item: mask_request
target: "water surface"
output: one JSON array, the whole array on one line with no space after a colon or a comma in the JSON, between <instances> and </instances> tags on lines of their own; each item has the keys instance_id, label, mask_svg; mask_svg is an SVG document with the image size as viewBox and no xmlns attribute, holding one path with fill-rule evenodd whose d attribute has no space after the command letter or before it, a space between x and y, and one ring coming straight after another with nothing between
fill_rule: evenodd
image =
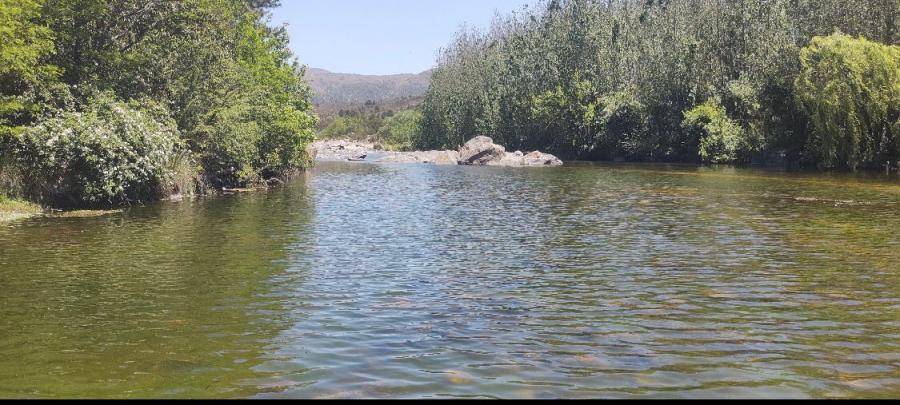
<instances>
[{"instance_id":1,"label":"water surface","mask_svg":"<svg viewBox=\"0 0 900 405\"><path fill-rule=\"evenodd\" d=\"M560 168L532 169L324 163L285 187L265 192L156 204L96 218L39 218L0 225L0 397L102 397L411 398L476 397L518 398L721 397L896 397L900 395L900 185L897 176L804 174L682 166L575 164Z\"/></svg>"}]
</instances>

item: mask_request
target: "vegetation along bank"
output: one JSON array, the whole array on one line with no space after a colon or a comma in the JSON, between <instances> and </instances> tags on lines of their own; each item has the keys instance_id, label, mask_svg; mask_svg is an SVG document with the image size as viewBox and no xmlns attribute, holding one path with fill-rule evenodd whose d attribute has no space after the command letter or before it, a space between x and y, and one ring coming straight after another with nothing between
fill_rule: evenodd
<instances>
[{"instance_id":1,"label":"vegetation along bank","mask_svg":"<svg viewBox=\"0 0 900 405\"><path fill-rule=\"evenodd\" d=\"M540 150L568 159L734 163L772 163L851 170L900 166L900 45L898 0L651 0L550 0L497 19L487 32L464 30L441 52L436 68L417 77L431 77L424 99L404 92L402 98L338 111L324 121L318 132L326 138L374 136L374 140L393 150L457 150L476 135L487 135L506 150ZM214 188L241 188L291 174L311 164L308 150L318 123L304 69L289 51L286 30L268 26L269 11L278 0L0 0L0 193L6 201L29 201L43 206L92 208L125 205Z\"/></svg>"},{"instance_id":2,"label":"vegetation along bank","mask_svg":"<svg viewBox=\"0 0 900 405\"><path fill-rule=\"evenodd\" d=\"M896 0L640 0L551 0L530 9L497 18L488 32L464 30L442 51L423 105L420 131L413 143L420 149L456 148L475 134L487 134L510 150L543 150L571 159L737 163L776 163L810 167L847 169L897 167L900 154L900 43L897 27L900 5Z\"/></svg>"},{"instance_id":3,"label":"vegetation along bank","mask_svg":"<svg viewBox=\"0 0 900 405\"><path fill-rule=\"evenodd\" d=\"M98 207L124 205L212 188L245 187L274 177L285 176L308 165L307 144L312 141L317 118L312 111L309 86L303 81L304 70L290 53L285 29L268 27L268 10L277 5L277 0L194 0L172 1L123 0L0 0L0 195L56 207Z\"/></svg>"}]
</instances>

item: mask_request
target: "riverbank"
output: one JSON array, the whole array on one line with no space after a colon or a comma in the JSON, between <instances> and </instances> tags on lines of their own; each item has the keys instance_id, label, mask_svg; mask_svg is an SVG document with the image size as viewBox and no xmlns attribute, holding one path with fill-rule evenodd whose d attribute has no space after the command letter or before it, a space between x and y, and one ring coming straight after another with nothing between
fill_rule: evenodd
<instances>
[{"instance_id":1,"label":"riverbank","mask_svg":"<svg viewBox=\"0 0 900 405\"><path fill-rule=\"evenodd\" d=\"M44 207L36 203L24 200L10 198L0 194L0 223L4 223L41 216L53 218L87 218L96 217L123 212L128 207L112 207L105 209L101 208L87 209L64 209ZM188 195L180 194L154 201L149 201L146 203L163 202L179 202L189 199L208 196L227 195L249 193L268 190L276 184L284 184L286 180L275 179L250 188L225 188L200 194L192 194Z\"/></svg>"},{"instance_id":2,"label":"riverbank","mask_svg":"<svg viewBox=\"0 0 900 405\"><path fill-rule=\"evenodd\" d=\"M111 214L124 212L122 209L104 210L100 209L90 210L68 210L70 211L48 209L31 202L0 196L0 223L7 223L41 216L57 218L85 218L98 217Z\"/></svg>"},{"instance_id":3,"label":"riverbank","mask_svg":"<svg viewBox=\"0 0 900 405\"><path fill-rule=\"evenodd\" d=\"M30 202L9 198L0 194L0 222L5 222L28 218L34 216L44 213L44 210L38 205Z\"/></svg>"}]
</instances>

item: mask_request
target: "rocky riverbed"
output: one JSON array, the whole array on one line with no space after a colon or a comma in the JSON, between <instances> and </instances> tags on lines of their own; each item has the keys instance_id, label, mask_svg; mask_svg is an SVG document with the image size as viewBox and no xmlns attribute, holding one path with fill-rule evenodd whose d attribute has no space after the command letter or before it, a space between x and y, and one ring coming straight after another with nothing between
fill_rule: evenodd
<instances>
[{"instance_id":1,"label":"rocky riverbed","mask_svg":"<svg viewBox=\"0 0 900 405\"><path fill-rule=\"evenodd\" d=\"M458 150L399 152L382 152L380 145L367 142L340 140L325 140L315 142L312 147L316 160L321 161L372 161L380 163L413 163L445 165L505 166L510 167L546 167L559 166L564 163L556 156L538 151L524 153L520 151L512 152L507 152L503 146L495 144L491 138L484 136L479 136L469 141Z\"/></svg>"}]
</instances>

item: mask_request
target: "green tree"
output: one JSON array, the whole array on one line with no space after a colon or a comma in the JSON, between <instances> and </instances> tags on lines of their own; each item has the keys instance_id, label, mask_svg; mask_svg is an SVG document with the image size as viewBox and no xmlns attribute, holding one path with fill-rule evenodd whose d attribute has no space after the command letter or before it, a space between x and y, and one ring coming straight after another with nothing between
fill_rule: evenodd
<instances>
[{"instance_id":1,"label":"green tree","mask_svg":"<svg viewBox=\"0 0 900 405\"><path fill-rule=\"evenodd\" d=\"M199 157L206 180L215 187L243 185L271 176L283 175L306 165L305 145L312 140L315 119L310 101L311 90L303 80L304 69L296 63L289 50L286 29L267 27L267 9L278 3L273 1L214 0L156 1L134 0L48 0L43 13L58 36L53 62L64 69L62 80L74 88L82 101L101 91L112 91L119 99L150 97L167 104L189 148Z\"/></svg>"},{"instance_id":2,"label":"green tree","mask_svg":"<svg viewBox=\"0 0 900 405\"><path fill-rule=\"evenodd\" d=\"M845 167L854 169L860 166L881 165L886 159L896 159L900 153L900 135L897 131L900 118L900 47L881 44L861 38L855 39L846 35L837 34L826 37L816 37L800 54L801 72L796 82L797 96L812 120L814 131L809 140L809 147L823 167Z\"/></svg>"},{"instance_id":3,"label":"green tree","mask_svg":"<svg viewBox=\"0 0 900 405\"><path fill-rule=\"evenodd\" d=\"M401 150L412 150L417 142L416 138L421 131L421 127L422 113L415 110L405 110L391 116L384 120L384 123L378 132L379 139L390 149Z\"/></svg>"},{"instance_id":4,"label":"green tree","mask_svg":"<svg viewBox=\"0 0 900 405\"><path fill-rule=\"evenodd\" d=\"M40 101L40 93L45 82L53 81L59 71L54 67L43 63L44 56L53 53L53 36L51 30L40 23L41 0L0 0L0 138L19 134L44 108Z\"/></svg>"},{"instance_id":5,"label":"green tree","mask_svg":"<svg viewBox=\"0 0 900 405\"><path fill-rule=\"evenodd\" d=\"M311 90L303 78L305 70L290 53L285 27L269 27L269 9L279 3L275 0L0 0L0 132L5 134L0 152L18 155L3 161L33 162L40 150L8 135L28 132L27 128L75 128L84 133L90 132L71 121L79 117L92 117L97 110L96 99L119 104L141 99L140 106L161 105L177 126L177 133L191 154L187 162L198 161L204 182L215 187L245 185L276 176L285 176L310 164L305 145L312 141L317 118L312 111ZM123 203L133 198L130 191L120 196L95 198L97 187L78 187L73 183L66 193L76 200L99 203ZM111 125L111 121L97 118L97 126ZM86 179L91 176L71 174L70 179ZM155 114L151 111L135 111L132 116L140 118L140 113ZM126 149L110 148L111 154ZM57 167L62 173L73 168Z\"/></svg>"}]
</instances>

